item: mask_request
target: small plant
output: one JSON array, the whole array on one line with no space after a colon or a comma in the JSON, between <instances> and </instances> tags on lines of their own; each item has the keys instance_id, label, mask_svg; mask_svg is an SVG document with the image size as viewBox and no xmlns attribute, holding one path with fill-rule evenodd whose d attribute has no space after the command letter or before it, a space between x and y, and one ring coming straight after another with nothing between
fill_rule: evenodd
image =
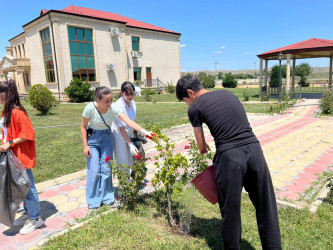
<instances>
[{"instance_id":1,"label":"small plant","mask_svg":"<svg viewBox=\"0 0 333 250\"><path fill-rule=\"evenodd\" d=\"M332 91L325 91L321 99L320 104L320 108L323 114L333 114L333 96Z\"/></svg>"},{"instance_id":2,"label":"small plant","mask_svg":"<svg viewBox=\"0 0 333 250\"><path fill-rule=\"evenodd\" d=\"M152 183L155 188L159 188L162 184L166 190L166 195L168 206L168 211L169 220L171 227L175 229L177 226L175 220L173 216L172 207L172 202L171 197L174 192L179 194L182 190L182 185L179 185L180 183L185 184L188 180L188 161L186 157L181 155L180 153L174 154L173 153L175 145L170 142L170 138L163 134L161 132L158 128L154 127L152 131L157 134L153 139L156 144L156 148L159 152L159 154L155 156L156 161L154 164L158 170L153 179L152 178ZM161 161L158 159L162 159Z\"/></svg>"},{"instance_id":3,"label":"small plant","mask_svg":"<svg viewBox=\"0 0 333 250\"><path fill-rule=\"evenodd\" d=\"M78 103L85 102L93 100L93 96L94 94L90 87L90 85L88 82L84 82L81 80L75 77L74 78L70 83L69 86L64 89L64 90L68 96L71 102L75 102Z\"/></svg>"},{"instance_id":4,"label":"small plant","mask_svg":"<svg viewBox=\"0 0 333 250\"><path fill-rule=\"evenodd\" d=\"M245 90L243 93L243 100L244 102L249 101L249 96L250 98L249 92L248 94Z\"/></svg>"},{"instance_id":5,"label":"small plant","mask_svg":"<svg viewBox=\"0 0 333 250\"><path fill-rule=\"evenodd\" d=\"M163 90L163 88L162 87L158 87L156 90L156 92L158 95L162 94Z\"/></svg>"},{"instance_id":6,"label":"small plant","mask_svg":"<svg viewBox=\"0 0 333 250\"><path fill-rule=\"evenodd\" d=\"M204 171L211 163L213 156L213 155L212 151L210 151L204 155L200 154L199 150L196 143L193 139L190 139L189 141L189 145L184 147L186 148L184 149L189 149L188 153L190 157L189 160L189 166L193 166L193 170L192 170L190 175L193 176L195 176L200 173Z\"/></svg>"},{"instance_id":7,"label":"small plant","mask_svg":"<svg viewBox=\"0 0 333 250\"><path fill-rule=\"evenodd\" d=\"M175 92L175 86L171 85L172 84L167 83L167 92L171 94Z\"/></svg>"},{"instance_id":8,"label":"small plant","mask_svg":"<svg viewBox=\"0 0 333 250\"><path fill-rule=\"evenodd\" d=\"M118 178L119 197L124 207L129 210L134 210L139 199L140 199L139 192L142 187L143 187L147 171L146 162L147 158L142 158L138 157L133 166L128 166L124 164L118 165L115 160L110 161L110 167L112 168L112 172L113 176L117 176ZM107 162L110 160L106 157L105 161Z\"/></svg>"},{"instance_id":9,"label":"small plant","mask_svg":"<svg viewBox=\"0 0 333 250\"><path fill-rule=\"evenodd\" d=\"M29 103L36 109L42 113L44 115L53 107L55 107L58 103L58 102L49 89L41 84L36 84L29 88L28 97Z\"/></svg>"},{"instance_id":10,"label":"small plant","mask_svg":"<svg viewBox=\"0 0 333 250\"><path fill-rule=\"evenodd\" d=\"M270 97L270 94L266 92L260 92L259 97L260 97L260 101L262 102L265 101L269 101Z\"/></svg>"}]
</instances>

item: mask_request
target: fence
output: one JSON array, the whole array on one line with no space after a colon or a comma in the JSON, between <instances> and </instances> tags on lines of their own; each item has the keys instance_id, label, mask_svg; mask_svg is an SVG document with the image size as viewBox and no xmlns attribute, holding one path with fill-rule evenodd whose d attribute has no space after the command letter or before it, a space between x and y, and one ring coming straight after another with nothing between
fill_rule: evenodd
<instances>
[{"instance_id":1,"label":"fence","mask_svg":"<svg viewBox=\"0 0 333 250\"><path fill-rule=\"evenodd\" d=\"M159 80L159 78L155 79L145 79L143 83L144 83L144 86L142 86L146 88L148 87L155 88L162 87L164 91L165 90L167 86L163 82Z\"/></svg>"}]
</instances>

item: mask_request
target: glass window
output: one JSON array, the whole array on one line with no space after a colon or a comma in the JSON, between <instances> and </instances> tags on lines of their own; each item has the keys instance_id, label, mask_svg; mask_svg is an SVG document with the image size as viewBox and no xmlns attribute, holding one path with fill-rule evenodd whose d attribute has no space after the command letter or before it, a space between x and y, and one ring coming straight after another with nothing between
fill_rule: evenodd
<instances>
[{"instance_id":1,"label":"glass window","mask_svg":"<svg viewBox=\"0 0 333 250\"><path fill-rule=\"evenodd\" d=\"M70 50L72 68L72 72L73 78L76 77L84 81L96 81L95 69L94 54L93 47L92 30L88 29L79 28L73 27L68 27L68 31Z\"/></svg>"},{"instance_id":2,"label":"glass window","mask_svg":"<svg viewBox=\"0 0 333 250\"><path fill-rule=\"evenodd\" d=\"M140 51L139 46L139 37L132 37L132 50L135 51Z\"/></svg>"},{"instance_id":3,"label":"glass window","mask_svg":"<svg viewBox=\"0 0 333 250\"><path fill-rule=\"evenodd\" d=\"M141 68L135 68L133 69L134 73L134 81L141 81Z\"/></svg>"},{"instance_id":4,"label":"glass window","mask_svg":"<svg viewBox=\"0 0 333 250\"><path fill-rule=\"evenodd\" d=\"M54 67L52 51L50 37L49 29L45 29L45 30L40 31L40 35L42 43L42 47L44 62L44 66L46 78L46 82L49 83L55 82L55 78Z\"/></svg>"}]
</instances>

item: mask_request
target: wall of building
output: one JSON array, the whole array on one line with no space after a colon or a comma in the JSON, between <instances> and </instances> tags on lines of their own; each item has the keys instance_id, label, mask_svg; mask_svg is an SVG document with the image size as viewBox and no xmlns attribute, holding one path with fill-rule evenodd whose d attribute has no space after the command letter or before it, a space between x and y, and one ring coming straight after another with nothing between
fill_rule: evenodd
<instances>
[{"instance_id":1,"label":"wall of building","mask_svg":"<svg viewBox=\"0 0 333 250\"><path fill-rule=\"evenodd\" d=\"M146 77L146 67L152 67L152 79L159 78L162 82L175 84L180 76L179 35L174 35L165 33L127 27L121 23L114 23L101 20L61 14L57 13L52 13L51 18L53 24L54 42L51 31L51 24L48 15L24 27L25 31L26 45L25 47L31 63L31 84L41 83L46 85L52 92L56 93L58 88L57 83L51 83L45 84L46 80L43 59L42 45L39 31L49 27L53 58L55 62L55 51L57 57L58 75L55 71L56 78L59 76L60 88L60 92L63 93L65 87L67 87L72 79L72 70L69 45L68 26L92 29L93 35L94 54L96 75L96 82L89 82L93 87L100 86L106 86L119 89L122 83L127 80L134 81L133 67L141 67L142 82ZM140 37L140 50L144 55L140 58L133 58L131 54L132 48L132 43L131 39L132 35ZM120 36L110 36L110 27L117 28L120 30ZM117 68L113 71L107 71L106 64L115 64Z\"/></svg>"}]
</instances>

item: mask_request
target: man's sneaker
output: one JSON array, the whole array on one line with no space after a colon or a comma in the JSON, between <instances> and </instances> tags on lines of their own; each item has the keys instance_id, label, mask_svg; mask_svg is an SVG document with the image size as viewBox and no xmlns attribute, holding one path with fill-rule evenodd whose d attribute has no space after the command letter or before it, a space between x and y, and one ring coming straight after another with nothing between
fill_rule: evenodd
<instances>
[{"instance_id":1,"label":"man's sneaker","mask_svg":"<svg viewBox=\"0 0 333 250\"><path fill-rule=\"evenodd\" d=\"M13 225L16 227L16 226L20 226L24 225L24 224L29 218L28 214L27 213L23 213L23 215L19 217L19 218L14 221Z\"/></svg>"},{"instance_id":2,"label":"man's sneaker","mask_svg":"<svg viewBox=\"0 0 333 250\"><path fill-rule=\"evenodd\" d=\"M37 220L32 220L30 219L26 221L24 225L20 231L20 235L21 234L23 235L28 234L32 232L37 228L42 227L40 226L44 225L44 221L43 221L40 216Z\"/></svg>"}]
</instances>

